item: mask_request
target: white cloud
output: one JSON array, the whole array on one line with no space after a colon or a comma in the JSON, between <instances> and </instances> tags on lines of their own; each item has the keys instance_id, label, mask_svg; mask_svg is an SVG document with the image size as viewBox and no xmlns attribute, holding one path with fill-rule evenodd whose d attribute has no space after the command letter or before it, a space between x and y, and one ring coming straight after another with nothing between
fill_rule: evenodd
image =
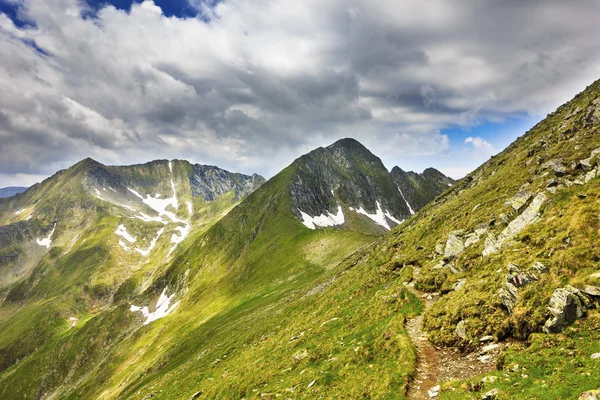
<instances>
[{"instance_id":1,"label":"white cloud","mask_svg":"<svg viewBox=\"0 0 600 400\"><path fill-rule=\"evenodd\" d=\"M600 24L596 23L600 8L598 1L463 2L431 1L393 1L339 0L323 1L261 0L259 5L249 0L226 0L215 4L200 0L195 4L211 20L167 18L153 2L134 3L129 13L110 6L101 9L96 18L81 18L84 3L76 0L23 0L23 13L36 27L18 28L3 14L0 20L0 173L48 174L88 155L112 163L131 163L156 158L184 158L236 170L272 174L306 150L349 135L363 141L389 164L409 155L447 154L451 142L440 130L455 125L470 126L518 113L545 114L600 76ZM34 42L50 57L36 50L30 43ZM464 162L457 153L454 163ZM482 143L481 151L492 151Z\"/></svg>"},{"instance_id":2,"label":"white cloud","mask_svg":"<svg viewBox=\"0 0 600 400\"><path fill-rule=\"evenodd\" d=\"M497 150L490 143L483 139L479 137L467 137L464 143L469 144L481 155L486 155L488 156L497 153Z\"/></svg>"}]
</instances>

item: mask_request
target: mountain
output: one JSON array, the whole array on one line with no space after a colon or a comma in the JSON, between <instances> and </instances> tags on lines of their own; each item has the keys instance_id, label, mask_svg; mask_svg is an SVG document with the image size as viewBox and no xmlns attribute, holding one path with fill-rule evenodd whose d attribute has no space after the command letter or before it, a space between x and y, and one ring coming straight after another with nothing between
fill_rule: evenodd
<instances>
[{"instance_id":1,"label":"mountain","mask_svg":"<svg viewBox=\"0 0 600 400\"><path fill-rule=\"evenodd\" d=\"M420 174L411 171L407 172L396 166L390 171L391 175L399 189L412 214L419 210L436 197L445 191L455 183L453 179L446 176L439 171L433 168L427 168Z\"/></svg>"},{"instance_id":2,"label":"mountain","mask_svg":"<svg viewBox=\"0 0 600 400\"><path fill-rule=\"evenodd\" d=\"M344 140L302 156L220 216L187 235L170 256L171 241L163 234L149 266L121 256L114 262L104 244L119 248L116 235L127 216L144 218L141 208L149 203L163 211L147 216L169 222L146 226L150 241L158 228L169 229L172 239L184 227L185 209L159 200L140 184L106 202L95 197L90 200L104 210L81 239L54 244L54 236L44 236L53 243L29 278L10 285L0 310L0 398L357 398L449 398L573 398L597 388L600 316L595 308L600 294L598 236L598 195L600 191L600 84L599 80L491 159L411 216L403 188L370 152L353 140ZM160 200L166 200L185 176L174 163L172 183L165 163L155 172L164 174ZM68 186L75 171L57 176L53 191ZM131 192L133 214L123 214ZM74 210L55 200L54 209ZM126 233L135 237L139 230L126 226ZM73 212L90 209L83 201ZM177 190L178 203L189 200ZM74 247L65 253L66 244L74 241ZM53 225L43 221L40 225L46 230Z\"/></svg>"},{"instance_id":3,"label":"mountain","mask_svg":"<svg viewBox=\"0 0 600 400\"><path fill-rule=\"evenodd\" d=\"M0 198L5 198L10 197L23 192L28 189L26 188L28 187L3 187L5 188L0 188Z\"/></svg>"},{"instance_id":4,"label":"mountain","mask_svg":"<svg viewBox=\"0 0 600 400\"><path fill-rule=\"evenodd\" d=\"M153 375L148 365L167 365L206 350L212 354L216 340L242 342L265 327L257 322L249 329L246 320L267 312L273 305L306 291L321 277L330 275L338 263L411 214L392 178L379 159L355 140L345 139L301 157L263 185L260 176L232 175L216 167L194 166L182 161L158 161L130 167L107 167L89 158L31 188L21 197L0 203L2 229L8 237L3 252L10 256L3 265L4 291L0 323L2 363L0 369L0 394L5 397L18 396L92 397L135 396L132 384L102 386L92 382L120 379L121 373L138 375L141 368ZM173 344L156 349L152 346L137 355L145 360L125 367L117 361L144 343L156 342L159 325L161 336ZM43 366L47 373L31 375L29 369ZM174 317L179 322L164 326Z\"/></svg>"}]
</instances>

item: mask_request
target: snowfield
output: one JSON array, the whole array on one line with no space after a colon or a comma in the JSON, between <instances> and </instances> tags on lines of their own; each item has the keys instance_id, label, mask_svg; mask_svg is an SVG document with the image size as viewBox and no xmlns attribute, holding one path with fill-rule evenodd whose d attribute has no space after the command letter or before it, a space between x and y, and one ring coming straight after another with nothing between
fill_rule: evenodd
<instances>
[{"instance_id":1,"label":"snowfield","mask_svg":"<svg viewBox=\"0 0 600 400\"><path fill-rule=\"evenodd\" d=\"M301 213L302 219L302 223L308 228L313 230L317 227L327 227L339 225L343 224L345 222L345 218L342 209L341 205L338 205L338 210L336 214L329 213L329 212L313 217L299 209L297 210Z\"/></svg>"},{"instance_id":2,"label":"snowfield","mask_svg":"<svg viewBox=\"0 0 600 400\"><path fill-rule=\"evenodd\" d=\"M172 299L175 295L175 293L171 294L171 296L167 296L166 293L168 287L165 287L162 292L156 304L154 312L150 312L148 306L143 307L132 305L130 307L130 312L141 312L146 319L144 326L154 321L164 317L168 315L179 305L179 301L171 306L170 304Z\"/></svg>"},{"instance_id":3,"label":"snowfield","mask_svg":"<svg viewBox=\"0 0 600 400\"><path fill-rule=\"evenodd\" d=\"M46 238L38 239L36 241L38 245L48 247L46 248L50 248L51 244L52 243L51 238L54 232L56 227L56 223L55 223L50 233L49 234Z\"/></svg>"},{"instance_id":4,"label":"snowfield","mask_svg":"<svg viewBox=\"0 0 600 400\"><path fill-rule=\"evenodd\" d=\"M366 216L372 220L379 225L390 231L391 228L387 221L386 217L390 220L398 224L404 222L395 218L387 211L383 211L383 210L379 201L376 201L376 207L377 209L375 214L371 214L367 212L361 207L357 209L350 206L350 210Z\"/></svg>"}]
</instances>

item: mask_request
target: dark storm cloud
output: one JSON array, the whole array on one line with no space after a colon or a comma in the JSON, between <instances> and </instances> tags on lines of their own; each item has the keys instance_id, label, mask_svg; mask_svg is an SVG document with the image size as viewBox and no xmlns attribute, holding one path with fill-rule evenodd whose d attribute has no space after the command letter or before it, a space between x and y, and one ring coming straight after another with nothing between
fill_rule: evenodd
<instances>
[{"instance_id":1,"label":"dark storm cloud","mask_svg":"<svg viewBox=\"0 0 600 400\"><path fill-rule=\"evenodd\" d=\"M353 136L365 141L390 164L403 154L449 154L450 140L441 130L455 125L470 126L523 114L540 115L551 110L600 76L600 28L597 22L600 8L598 1L372 1L310 0L305 2L261 0L259 8L255 2L232 0L212 4L189 2L201 8L202 18L166 18L151 1L133 5L129 13L109 6L96 11L94 18L82 18L87 12L77 0L25 0L18 7L31 26L16 26L7 15L0 16L0 174L49 174L88 155L112 163L136 162L154 158L181 157L248 172L274 173L300 153L343 136Z\"/></svg>"}]
</instances>

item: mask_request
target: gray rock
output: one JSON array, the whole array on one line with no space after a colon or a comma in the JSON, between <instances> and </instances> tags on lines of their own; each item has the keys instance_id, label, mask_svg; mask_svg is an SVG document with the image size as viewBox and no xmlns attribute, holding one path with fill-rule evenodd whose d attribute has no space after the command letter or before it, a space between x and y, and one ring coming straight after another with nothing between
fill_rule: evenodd
<instances>
[{"instance_id":1,"label":"gray rock","mask_svg":"<svg viewBox=\"0 0 600 400\"><path fill-rule=\"evenodd\" d=\"M497 349L502 346L499 344L493 343L495 344L490 344L482 348L482 352L487 353Z\"/></svg>"},{"instance_id":2,"label":"gray rock","mask_svg":"<svg viewBox=\"0 0 600 400\"><path fill-rule=\"evenodd\" d=\"M591 355L591 359L594 360L600 359L600 353L595 353Z\"/></svg>"},{"instance_id":3,"label":"gray rock","mask_svg":"<svg viewBox=\"0 0 600 400\"><path fill-rule=\"evenodd\" d=\"M510 206L516 211L519 211L527 202L533 196L532 192L526 189L520 191L514 196L503 204Z\"/></svg>"},{"instance_id":4,"label":"gray rock","mask_svg":"<svg viewBox=\"0 0 600 400\"><path fill-rule=\"evenodd\" d=\"M509 283L513 284L517 288L525 286L533 282L538 280L537 276L530 272L522 272L517 265L511 262L508 267L509 271L509 274L506 279Z\"/></svg>"},{"instance_id":5,"label":"gray rock","mask_svg":"<svg viewBox=\"0 0 600 400\"><path fill-rule=\"evenodd\" d=\"M455 284L454 286L454 290L457 291L463 288L466 283L466 279L459 279Z\"/></svg>"},{"instance_id":6,"label":"gray rock","mask_svg":"<svg viewBox=\"0 0 600 400\"><path fill-rule=\"evenodd\" d=\"M440 255L444 255L444 242L441 242L441 241L437 243L435 249L436 253L438 253Z\"/></svg>"},{"instance_id":7,"label":"gray rock","mask_svg":"<svg viewBox=\"0 0 600 400\"><path fill-rule=\"evenodd\" d=\"M577 289L569 286L555 290L550 300L549 311L552 316L544 323L543 331L547 333L557 333L562 331L569 325L586 314L587 310L585 303L590 301L586 296Z\"/></svg>"},{"instance_id":8,"label":"gray rock","mask_svg":"<svg viewBox=\"0 0 600 400\"><path fill-rule=\"evenodd\" d=\"M532 267L532 269L536 270L538 273L542 273L547 272L548 269L542 263L538 261Z\"/></svg>"},{"instance_id":9,"label":"gray rock","mask_svg":"<svg viewBox=\"0 0 600 400\"><path fill-rule=\"evenodd\" d=\"M488 335L481 337L479 340L479 342L489 342L494 340L494 337L490 335Z\"/></svg>"},{"instance_id":10,"label":"gray rock","mask_svg":"<svg viewBox=\"0 0 600 400\"><path fill-rule=\"evenodd\" d=\"M586 285L582 291L586 294L593 297L600 297L600 287L596 286Z\"/></svg>"},{"instance_id":11,"label":"gray rock","mask_svg":"<svg viewBox=\"0 0 600 400\"><path fill-rule=\"evenodd\" d=\"M440 385L436 385L438 386L435 386L428 391L428 395L430 398L434 398L438 397L439 393L441 388Z\"/></svg>"},{"instance_id":12,"label":"gray rock","mask_svg":"<svg viewBox=\"0 0 600 400\"><path fill-rule=\"evenodd\" d=\"M556 176L561 176L565 175L566 171L566 169L564 165L563 164L563 160L561 159L553 159L555 160L550 160L542 164L542 169L549 169L553 171Z\"/></svg>"},{"instance_id":13,"label":"gray rock","mask_svg":"<svg viewBox=\"0 0 600 400\"><path fill-rule=\"evenodd\" d=\"M500 289L499 296L503 305L504 305L507 310L511 313L518 300L518 290L515 286L506 281L504 287Z\"/></svg>"},{"instance_id":14,"label":"gray rock","mask_svg":"<svg viewBox=\"0 0 600 400\"><path fill-rule=\"evenodd\" d=\"M579 395L578 400L596 400L600 399L600 389L598 390L593 390L584 392Z\"/></svg>"},{"instance_id":15,"label":"gray rock","mask_svg":"<svg viewBox=\"0 0 600 400\"><path fill-rule=\"evenodd\" d=\"M466 337L466 329L465 322L466 321L462 320L457 324L455 331L456 335L462 339L465 339Z\"/></svg>"},{"instance_id":16,"label":"gray rock","mask_svg":"<svg viewBox=\"0 0 600 400\"><path fill-rule=\"evenodd\" d=\"M499 391L497 388L494 388L482 395L482 400L493 400L497 398Z\"/></svg>"},{"instance_id":17,"label":"gray rock","mask_svg":"<svg viewBox=\"0 0 600 400\"><path fill-rule=\"evenodd\" d=\"M444 256L451 259L456 258L459 254L463 252L465 248L462 238L463 230L458 230L449 233L444 252Z\"/></svg>"},{"instance_id":18,"label":"gray rock","mask_svg":"<svg viewBox=\"0 0 600 400\"><path fill-rule=\"evenodd\" d=\"M597 167L592 170L586 173L585 177L584 178L584 183L587 183L593 179L597 177L598 171Z\"/></svg>"},{"instance_id":19,"label":"gray rock","mask_svg":"<svg viewBox=\"0 0 600 400\"><path fill-rule=\"evenodd\" d=\"M537 194L528 207L521 214L511 221L495 240L489 231L486 239L485 248L483 252L483 257L499 251L504 244L518 234L527 226L538 221L540 217L540 212L542 205L546 202L547 198L545 193L542 192Z\"/></svg>"}]
</instances>

